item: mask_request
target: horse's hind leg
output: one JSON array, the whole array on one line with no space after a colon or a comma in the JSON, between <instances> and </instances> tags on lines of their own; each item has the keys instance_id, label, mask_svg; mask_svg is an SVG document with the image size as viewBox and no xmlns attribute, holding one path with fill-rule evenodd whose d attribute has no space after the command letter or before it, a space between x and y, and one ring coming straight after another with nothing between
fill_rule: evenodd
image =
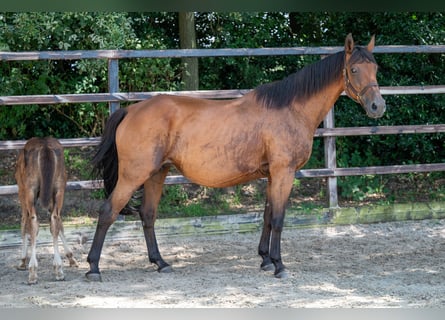
<instances>
[{"instance_id":1,"label":"horse's hind leg","mask_svg":"<svg viewBox=\"0 0 445 320\"><path fill-rule=\"evenodd\" d=\"M17 268L19 270L26 270L27 268L28 249L29 233L29 219L30 213L28 207L28 202L26 196L26 192L24 183L23 183L21 174L19 174L19 171L22 167L24 161L23 158L23 154L21 154L17 162L17 170L16 177L19 188L18 196L21 207L21 235L22 239L21 252L21 256L20 263Z\"/></svg>"},{"instance_id":2,"label":"horse's hind leg","mask_svg":"<svg viewBox=\"0 0 445 320\"><path fill-rule=\"evenodd\" d=\"M100 210L96 229L91 248L88 255L87 260L90 266L90 270L86 274L87 279L91 281L101 281L101 277L99 267L99 262L106 234L109 228L115 221L120 211L123 209L130 199L135 190L142 184L126 182L122 182L122 180L118 180L115 188L110 196L103 205Z\"/></svg>"},{"instance_id":3,"label":"horse's hind leg","mask_svg":"<svg viewBox=\"0 0 445 320\"><path fill-rule=\"evenodd\" d=\"M60 215L60 211L62 206L60 200L58 200L57 205L54 209L51 214L51 226L50 224L51 235L53 236L54 258L53 262L54 272L57 280L64 280L65 276L63 272L63 267L62 258L60 257L58 240L60 235L64 249L65 255L68 259L70 263L70 267L77 267L77 261L73 258L73 253L67 243L63 231L62 217ZM60 199L57 194L56 198Z\"/></svg>"},{"instance_id":4,"label":"horse's hind leg","mask_svg":"<svg viewBox=\"0 0 445 320\"><path fill-rule=\"evenodd\" d=\"M62 222L61 225L59 236L61 240L64 247L64 250L66 258L69 260L69 266L72 267L78 267L78 264L73 254L71 249L68 244L65 237Z\"/></svg>"},{"instance_id":5,"label":"horse's hind leg","mask_svg":"<svg viewBox=\"0 0 445 320\"><path fill-rule=\"evenodd\" d=\"M21 258L19 266L16 268L19 270L26 270L27 268L26 263L28 255L28 243L29 239L28 235L28 212L25 207L23 202L22 206L21 227L22 246L21 247Z\"/></svg>"},{"instance_id":6,"label":"horse's hind leg","mask_svg":"<svg viewBox=\"0 0 445 320\"><path fill-rule=\"evenodd\" d=\"M171 266L164 261L161 256L158 247L154 227L157 211L157 207L161 197L164 182L169 169L168 167L164 167L160 171L144 183L144 195L140 213L142 223L150 262L155 263L158 267L158 272L172 272Z\"/></svg>"},{"instance_id":7,"label":"horse's hind leg","mask_svg":"<svg viewBox=\"0 0 445 320\"><path fill-rule=\"evenodd\" d=\"M71 250L66 241L63 230L63 226L61 216L61 210L63 203L64 190L61 187L57 192L55 197L56 201L55 207L51 213L51 217L50 230L53 238L54 256L53 264L56 280L64 280L63 265L58 246L58 239L60 235L62 242L64 247L65 255L69 260L71 266L77 266L77 262L74 258Z\"/></svg>"},{"instance_id":8,"label":"horse's hind leg","mask_svg":"<svg viewBox=\"0 0 445 320\"><path fill-rule=\"evenodd\" d=\"M60 236L64 249L65 255L68 259L71 267L77 267L78 265L77 261L74 258L72 251L67 243L66 239L64 235L62 222L61 218L59 214L52 214L51 219L51 223L50 227L52 236L53 237L54 257L53 264L56 280L64 280L63 265L58 246L58 239Z\"/></svg>"},{"instance_id":9,"label":"horse's hind leg","mask_svg":"<svg viewBox=\"0 0 445 320\"><path fill-rule=\"evenodd\" d=\"M28 265L29 273L28 280L28 284L36 284L38 279L37 275L37 271L38 265L36 253L36 248L39 225L35 208L33 205L31 208L30 216L28 221L29 225L30 244L31 250L30 260Z\"/></svg>"},{"instance_id":10,"label":"horse's hind leg","mask_svg":"<svg viewBox=\"0 0 445 320\"><path fill-rule=\"evenodd\" d=\"M52 236L53 241L54 255L53 266L56 279L57 280L64 280L64 276L62 264L62 260L59 252L58 245L58 239L61 222L60 217L58 213L56 208L55 207L51 214L50 229Z\"/></svg>"},{"instance_id":11,"label":"horse's hind leg","mask_svg":"<svg viewBox=\"0 0 445 320\"><path fill-rule=\"evenodd\" d=\"M22 253L21 262L17 269L22 270L26 270L26 263L28 251L28 236L30 241L31 253L28 265L29 272L28 279L28 284L33 284L37 283L37 270L38 264L36 254L36 248L39 225L36 210L34 204L34 191L30 189L19 191L19 196L22 208L21 228L22 238ZM21 188L25 188L24 184L21 183Z\"/></svg>"}]
</instances>

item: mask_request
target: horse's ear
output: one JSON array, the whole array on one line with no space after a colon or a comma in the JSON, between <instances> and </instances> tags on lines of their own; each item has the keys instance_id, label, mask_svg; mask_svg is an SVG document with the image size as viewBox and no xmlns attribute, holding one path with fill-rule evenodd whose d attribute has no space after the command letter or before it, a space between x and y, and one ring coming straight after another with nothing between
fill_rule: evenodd
<instances>
[{"instance_id":1,"label":"horse's ear","mask_svg":"<svg viewBox=\"0 0 445 320\"><path fill-rule=\"evenodd\" d=\"M370 52L372 52L374 50L375 44L375 35L372 35L371 39L367 46L367 50Z\"/></svg>"},{"instance_id":2,"label":"horse's ear","mask_svg":"<svg viewBox=\"0 0 445 320\"><path fill-rule=\"evenodd\" d=\"M351 55L354 48L354 41L351 33L349 33L346 38L345 43L345 50L346 54Z\"/></svg>"}]
</instances>

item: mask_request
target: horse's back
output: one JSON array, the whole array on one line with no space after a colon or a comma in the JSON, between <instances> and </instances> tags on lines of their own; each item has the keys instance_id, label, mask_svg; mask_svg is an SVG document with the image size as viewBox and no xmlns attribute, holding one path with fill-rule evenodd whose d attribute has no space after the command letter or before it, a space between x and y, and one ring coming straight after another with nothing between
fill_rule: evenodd
<instances>
[{"instance_id":1,"label":"horse's back","mask_svg":"<svg viewBox=\"0 0 445 320\"><path fill-rule=\"evenodd\" d=\"M221 100L202 99L183 96L160 95L127 107L128 113L119 126L116 133L116 142L119 148L127 148L144 145L155 145L158 149L162 146L165 152L172 151L177 147L181 148L191 144L196 145L206 145L220 141L223 136L227 138L239 131L246 131L253 128L248 127L258 118L258 112L249 108L245 108L241 99Z\"/></svg>"}]
</instances>

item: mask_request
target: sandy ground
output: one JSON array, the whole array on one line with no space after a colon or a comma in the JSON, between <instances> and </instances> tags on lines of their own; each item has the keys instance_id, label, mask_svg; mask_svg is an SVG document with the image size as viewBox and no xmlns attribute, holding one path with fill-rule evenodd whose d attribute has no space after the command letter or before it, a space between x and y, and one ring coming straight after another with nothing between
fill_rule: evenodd
<instances>
[{"instance_id":1,"label":"sandy ground","mask_svg":"<svg viewBox=\"0 0 445 320\"><path fill-rule=\"evenodd\" d=\"M426 220L417 222L405 222L284 230L282 246L283 259L289 271L288 279L275 279L271 273L259 270L260 258L256 255L259 233L159 238L160 249L166 261L172 264L175 272L168 274L159 274L147 259L143 238L124 241L106 241L101 259L102 283L94 283L86 281L84 274L88 269L86 258L91 242L73 244L74 254L79 263L79 268L69 268L65 258L66 281L55 281L52 272L52 246L39 246L39 284L27 286L27 272L16 270L20 252L18 248L0 250L0 307L247 307L315 307L319 308L334 307L445 307L445 220Z\"/></svg>"}]
</instances>

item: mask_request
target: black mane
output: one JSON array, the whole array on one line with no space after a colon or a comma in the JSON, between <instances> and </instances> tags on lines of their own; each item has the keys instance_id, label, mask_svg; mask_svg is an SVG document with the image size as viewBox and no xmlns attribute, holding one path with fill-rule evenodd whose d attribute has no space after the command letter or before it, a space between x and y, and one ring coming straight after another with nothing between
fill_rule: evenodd
<instances>
[{"instance_id":1,"label":"black mane","mask_svg":"<svg viewBox=\"0 0 445 320\"><path fill-rule=\"evenodd\" d=\"M342 75L342 71L344 66L345 52L341 51L309 65L285 78L282 80L264 84L259 86L255 90L257 101L261 103L267 108L274 108L276 109L288 107L295 101L304 101L338 79ZM376 63L372 54L366 48L355 46L350 62L355 63L363 60Z\"/></svg>"}]
</instances>

